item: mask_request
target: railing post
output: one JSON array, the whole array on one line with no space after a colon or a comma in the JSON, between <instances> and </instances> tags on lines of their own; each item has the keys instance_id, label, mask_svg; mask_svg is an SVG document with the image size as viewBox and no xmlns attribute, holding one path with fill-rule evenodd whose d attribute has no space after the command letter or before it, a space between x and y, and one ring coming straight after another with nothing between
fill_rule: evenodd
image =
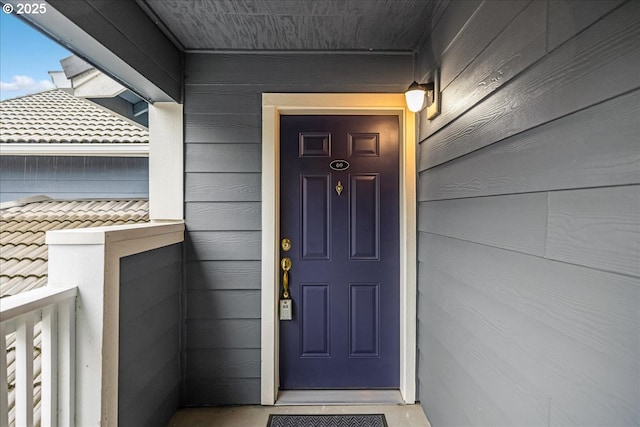
<instances>
[{"instance_id":1,"label":"railing post","mask_svg":"<svg viewBox=\"0 0 640 427\"><path fill-rule=\"evenodd\" d=\"M59 425L64 426L74 423L80 426L117 425L111 416L108 420L103 420L105 395L117 393L117 389L106 389L103 352L112 344L104 342L105 326L105 308L110 302L105 297L105 249L104 242L84 244L53 244L49 243L49 283L53 285L65 283L78 285L77 312L70 307L61 307L58 318L63 332L76 325L76 333L60 337L61 350L66 352L67 344L62 344L64 340L69 340L71 351L75 350L75 354L59 354L59 379L60 405L59 412L62 418L72 417L68 420L59 420ZM74 313L77 317L75 322L72 317Z\"/></svg>"},{"instance_id":2,"label":"railing post","mask_svg":"<svg viewBox=\"0 0 640 427\"><path fill-rule=\"evenodd\" d=\"M33 348L33 340L34 336L33 329L34 323L32 314L27 314L17 318L16 339L15 345L16 349L15 401L16 426L24 426L29 427L33 426L33 384L34 380L33 357L34 353Z\"/></svg>"},{"instance_id":3,"label":"railing post","mask_svg":"<svg viewBox=\"0 0 640 427\"><path fill-rule=\"evenodd\" d=\"M58 343L57 330L58 326L57 321L57 304L43 308L42 312L41 331L41 395L41 425L46 426L57 427L57 371Z\"/></svg>"},{"instance_id":4,"label":"railing post","mask_svg":"<svg viewBox=\"0 0 640 427\"><path fill-rule=\"evenodd\" d=\"M59 348L57 370L58 368L58 426L75 427L75 394L76 386L75 382L76 346L76 321L75 317L76 307L76 301L74 297L73 299L59 304L58 311L58 317L59 333L58 338Z\"/></svg>"},{"instance_id":5,"label":"railing post","mask_svg":"<svg viewBox=\"0 0 640 427\"><path fill-rule=\"evenodd\" d=\"M8 416L8 405L8 390L7 367L7 356L6 333L6 328L0 323L0 427L9 427Z\"/></svg>"}]
</instances>

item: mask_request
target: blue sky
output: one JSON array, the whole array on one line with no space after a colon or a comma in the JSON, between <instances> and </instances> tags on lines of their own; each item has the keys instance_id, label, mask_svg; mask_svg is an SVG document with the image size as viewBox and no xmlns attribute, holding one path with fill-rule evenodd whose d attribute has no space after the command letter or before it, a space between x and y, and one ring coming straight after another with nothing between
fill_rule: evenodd
<instances>
[{"instance_id":1,"label":"blue sky","mask_svg":"<svg viewBox=\"0 0 640 427\"><path fill-rule=\"evenodd\" d=\"M37 30L12 15L8 15L2 12L0 18L0 99L12 98L48 89L53 87L47 71L57 71L62 70L59 60L73 54Z\"/></svg>"}]
</instances>

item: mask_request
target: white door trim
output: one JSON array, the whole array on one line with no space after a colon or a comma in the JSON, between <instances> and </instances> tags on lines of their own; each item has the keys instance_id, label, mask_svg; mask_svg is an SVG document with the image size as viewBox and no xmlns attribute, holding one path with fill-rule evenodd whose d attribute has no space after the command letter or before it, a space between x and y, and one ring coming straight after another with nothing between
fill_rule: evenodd
<instances>
[{"instance_id":1,"label":"white door trim","mask_svg":"<svg viewBox=\"0 0 640 427\"><path fill-rule=\"evenodd\" d=\"M277 399L279 386L278 296L279 290L279 169L279 115L301 114L318 115L337 115L374 114L397 115L400 119L400 289L400 393L406 403L415 403L416 349L416 267L417 260L416 243L416 143L415 115L407 110L403 94L285 94L265 93L262 97L262 197L261 336L261 405L273 405Z\"/></svg>"}]
</instances>

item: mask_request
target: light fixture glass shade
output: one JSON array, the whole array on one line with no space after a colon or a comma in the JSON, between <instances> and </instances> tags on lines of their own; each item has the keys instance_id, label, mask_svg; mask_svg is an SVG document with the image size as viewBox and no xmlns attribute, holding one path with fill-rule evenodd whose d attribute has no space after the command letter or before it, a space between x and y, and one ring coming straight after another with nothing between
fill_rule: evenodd
<instances>
[{"instance_id":1,"label":"light fixture glass shade","mask_svg":"<svg viewBox=\"0 0 640 427\"><path fill-rule=\"evenodd\" d=\"M414 81L409 87L405 93L405 96L408 109L412 112L418 112L422 110L424 106L425 101L426 91L421 85Z\"/></svg>"}]
</instances>

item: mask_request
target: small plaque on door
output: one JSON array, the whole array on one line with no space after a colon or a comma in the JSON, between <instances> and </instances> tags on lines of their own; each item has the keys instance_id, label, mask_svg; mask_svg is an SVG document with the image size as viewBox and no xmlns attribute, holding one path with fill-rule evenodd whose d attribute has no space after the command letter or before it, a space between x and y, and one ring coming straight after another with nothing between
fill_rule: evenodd
<instances>
[{"instance_id":1,"label":"small plaque on door","mask_svg":"<svg viewBox=\"0 0 640 427\"><path fill-rule=\"evenodd\" d=\"M290 299L281 299L280 302L280 320L292 320L292 300Z\"/></svg>"},{"instance_id":2,"label":"small plaque on door","mask_svg":"<svg viewBox=\"0 0 640 427\"><path fill-rule=\"evenodd\" d=\"M347 170L350 166L349 162L345 160L335 160L330 163L330 168L337 171L342 171Z\"/></svg>"}]
</instances>

